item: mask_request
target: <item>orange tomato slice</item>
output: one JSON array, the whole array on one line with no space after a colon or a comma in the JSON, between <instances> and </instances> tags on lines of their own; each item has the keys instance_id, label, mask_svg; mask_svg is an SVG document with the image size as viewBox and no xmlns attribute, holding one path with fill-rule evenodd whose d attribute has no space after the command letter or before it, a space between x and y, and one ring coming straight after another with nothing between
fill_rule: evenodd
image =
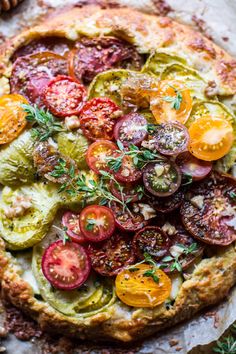
<instances>
[{"instance_id":1,"label":"orange tomato slice","mask_svg":"<svg viewBox=\"0 0 236 354\"><path fill-rule=\"evenodd\" d=\"M9 94L7 95L3 95L0 99L0 144L4 144L9 143L14 140L18 136L19 136L21 132L24 128L26 126L27 122L25 118L26 114L20 104L28 104L28 102L23 96L16 94Z\"/></svg>"},{"instance_id":2,"label":"orange tomato slice","mask_svg":"<svg viewBox=\"0 0 236 354\"><path fill-rule=\"evenodd\" d=\"M232 146L234 139L233 126L226 120L218 117L204 116L198 119L192 123L189 129L190 140L189 149L190 153L199 159L207 161L211 161L219 159L227 154L230 150Z\"/></svg>"},{"instance_id":3,"label":"orange tomato slice","mask_svg":"<svg viewBox=\"0 0 236 354\"><path fill-rule=\"evenodd\" d=\"M171 289L171 280L163 271L159 269L155 269L155 275L159 278L159 282L155 282L151 276L145 276L146 272L150 271L153 269L151 265L147 264L139 264L133 266L133 269L127 268L122 271L117 275L115 283L116 287L116 293L119 299L126 304L130 306L137 307L154 307L162 303L169 297Z\"/></svg>"},{"instance_id":4,"label":"orange tomato slice","mask_svg":"<svg viewBox=\"0 0 236 354\"><path fill-rule=\"evenodd\" d=\"M177 121L183 124L185 124L190 114L192 107L192 100L190 90L185 87L180 81L174 80L164 80L159 82L158 92L152 94L150 102L150 107L153 114L158 124L159 123L163 123L171 121Z\"/></svg>"}]
</instances>

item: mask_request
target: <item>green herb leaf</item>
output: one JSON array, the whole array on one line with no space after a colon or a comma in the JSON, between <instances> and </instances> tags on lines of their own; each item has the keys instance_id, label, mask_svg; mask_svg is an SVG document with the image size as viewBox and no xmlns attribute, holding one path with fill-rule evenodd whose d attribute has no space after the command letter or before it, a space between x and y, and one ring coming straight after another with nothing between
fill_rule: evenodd
<instances>
[{"instance_id":1,"label":"green herb leaf","mask_svg":"<svg viewBox=\"0 0 236 354\"><path fill-rule=\"evenodd\" d=\"M91 231L93 231L94 227L96 224L96 220L94 219L87 219L86 230Z\"/></svg>"}]
</instances>

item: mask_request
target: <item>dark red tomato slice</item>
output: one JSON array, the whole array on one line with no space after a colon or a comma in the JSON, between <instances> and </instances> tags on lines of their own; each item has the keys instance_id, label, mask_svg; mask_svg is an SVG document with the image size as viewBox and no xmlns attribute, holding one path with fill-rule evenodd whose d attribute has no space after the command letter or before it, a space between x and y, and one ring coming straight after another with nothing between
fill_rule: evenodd
<instances>
[{"instance_id":1,"label":"dark red tomato slice","mask_svg":"<svg viewBox=\"0 0 236 354\"><path fill-rule=\"evenodd\" d=\"M225 246L230 244L236 240L236 207L236 201L235 197L236 193L236 180L229 176L216 173L213 173L207 178L193 185L186 196L186 198L180 209L183 223L187 230L196 238L206 243Z\"/></svg>"},{"instance_id":2,"label":"dark red tomato slice","mask_svg":"<svg viewBox=\"0 0 236 354\"><path fill-rule=\"evenodd\" d=\"M77 243L73 242L68 242L64 243L62 240L58 240L50 245L45 251L43 255L42 262L42 270L44 275L53 287L63 290L70 290L78 288L86 281L89 275L91 268L90 260L85 250L82 246Z\"/></svg>"},{"instance_id":3,"label":"dark red tomato slice","mask_svg":"<svg viewBox=\"0 0 236 354\"><path fill-rule=\"evenodd\" d=\"M192 180L194 181L198 181L205 178L211 171L212 169L212 162L208 161L205 161L198 159L188 152L184 152L177 156L176 163L179 167L182 173L183 174L187 176L191 176Z\"/></svg>"},{"instance_id":4,"label":"dark red tomato slice","mask_svg":"<svg viewBox=\"0 0 236 354\"><path fill-rule=\"evenodd\" d=\"M161 160L156 162L147 164L144 169L143 178L145 188L152 194L156 196L163 197L169 196L177 191L180 185L181 181L181 175L179 169L175 163L169 160Z\"/></svg>"},{"instance_id":5,"label":"dark red tomato slice","mask_svg":"<svg viewBox=\"0 0 236 354\"><path fill-rule=\"evenodd\" d=\"M168 252L168 256L171 257L169 261L167 257L167 261L165 262L159 261L162 265L162 269L166 272L174 272L187 269L196 259L198 257L203 253L204 249L204 245L193 238L189 233L183 226L180 220L179 221L179 216L175 214L172 218L168 219L168 223L163 226L164 231L168 236L170 240L170 246ZM180 266L178 270L174 265L174 260L172 259L177 259Z\"/></svg>"},{"instance_id":6,"label":"dark red tomato slice","mask_svg":"<svg viewBox=\"0 0 236 354\"><path fill-rule=\"evenodd\" d=\"M170 245L170 241L168 237L162 229L156 226L147 226L136 233L133 240L133 246L136 254L139 259L144 259L144 254L147 253L152 256L152 258L156 261L167 255Z\"/></svg>"},{"instance_id":7,"label":"dark red tomato slice","mask_svg":"<svg viewBox=\"0 0 236 354\"><path fill-rule=\"evenodd\" d=\"M82 233L86 239L92 242L97 242L102 241L110 237L113 233L115 229L115 221L114 216L111 210L104 206L95 205L91 205L83 209L80 215L79 221L80 227Z\"/></svg>"},{"instance_id":8,"label":"dark red tomato slice","mask_svg":"<svg viewBox=\"0 0 236 354\"><path fill-rule=\"evenodd\" d=\"M154 144L156 149L161 153L165 155L176 155L182 152L187 150L187 148L189 141L189 136L187 128L182 124L178 122L170 122L159 125L154 137Z\"/></svg>"},{"instance_id":9,"label":"dark red tomato slice","mask_svg":"<svg viewBox=\"0 0 236 354\"><path fill-rule=\"evenodd\" d=\"M119 183L114 182L116 181L111 181L110 184L110 190L113 195L117 198L122 201L122 200L130 202L135 202L142 199L142 187L141 185L137 185L130 183L123 184Z\"/></svg>"},{"instance_id":10,"label":"dark red tomato slice","mask_svg":"<svg viewBox=\"0 0 236 354\"><path fill-rule=\"evenodd\" d=\"M142 176L142 171L140 170L134 165L132 157L127 155L124 155L124 157L122 159L121 167L119 168L117 172L114 173L115 179L120 182L125 183L131 183L136 182L140 180ZM117 157L119 156L117 153Z\"/></svg>"},{"instance_id":11,"label":"dark red tomato slice","mask_svg":"<svg viewBox=\"0 0 236 354\"><path fill-rule=\"evenodd\" d=\"M182 203L184 199L184 195L183 191L179 189L174 193L170 196L164 197L157 197L153 195L150 194L145 196L147 196L148 203L156 210L163 213L168 213L179 208Z\"/></svg>"},{"instance_id":12,"label":"dark red tomato slice","mask_svg":"<svg viewBox=\"0 0 236 354\"><path fill-rule=\"evenodd\" d=\"M76 48L70 52L69 59L69 69L70 75L74 77L78 80L82 80L86 83L90 83L97 74L112 68L126 68L140 70L142 62L141 57L137 52L133 46L117 38L111 37L103 37L90 39L85 37L81 39L76 45Z\"/></svg>"},{"instance_id":13,"label":"dark red tomato slice","mask_svg":"<svg viewBox=\"0 0 236 354\"><path fill-rule=\"evenodd\" d=\"M108 140L102 139L99 140L91 144L88 149L86 155L86 161L90 169L92 169L95 173L99 174L101 170L104 171L110 171L110 170L107 163L107 157L111 156L117 150L117 146L112 142Z\"/></svg>"},{"instance_id":14,"label":"dark red tomato slice","mask_svg":"<svg viewBox=\"0 0 236 354\"><path fill-rule=\"evenodd\" d=\"M122 116L116 124L114 130L114 134L115 140L117 140L121 141L124 146L127 147L131 144L137 145L137 146L141 144L143 140L147 137L147 122L144 116L138 113L129 113L128 115Z\"/></svg>"},{"instance_id":15,"label":"dark red tomato slice","mask_svg":"<svg viewBox=\"0 0 236 354\"><path fill-rule=\"evenodd\" d=\"M103 276L113 276L117 274L125 267L130 264L133 264L135 260L135 257L132 245L132 238L127 235L123 235L119 233L116 233L111 236L111 238L105 241L101 244L90 244L88 247L88 253L90 257L92 266L95 271Z\"/></svg>"},{"instance_id":16,"label":"dark red tomato slice","mask_svg":"<svg viewBox=\"0 0 236 354\"><path fill-rule=\"evenodd\" d=\"M28 99L32 103L41 104L41 96L46 86L52 78L58 75L67 75L67 64L65 58L57 54L49 52L44 52L42 53L33 54L17 58L13 66L12 73L10 80L11 93L17 93L22 95Z\"/></svg>"},{"instance_id":17,"label":"dark red tomato slice","mask_svg":"<svg viewBox=\"0 0 236 354\"><path fill-rule=\"evenodd\" d=\"M143 215L140 211L140 209L136 203L133 203L129 204L129 211L123 209L123 206L117 203L112 203L111 208L114 214L116 225L120 230L125 231L130 231L130 232L134 231L134 232L139 230L143 228L144 226L148 225L148 220L145 220L144 216Z\"/></svg>"},{"instance_id":18,"label":"dark red tomato slice","mask_svg":"<svg viewBox=\"0 0 236 354\"><path fill-rule=\"evenodd\" d=\"M113 101L108 98L104 97L94 98L86 103L83 108L81 112L80 119L81 128L85 136L90 140L95 141L99 139L103 139L112 140L113 138L113 131L116 120L121 112L119 108Z\"/></svg>"},{"instance_id":19,"label":"dark red tomato slice","mask_svg":"<svg viewBox=\"0 0 236 354\"><path fill-rule=\"evenodd\" d=\"M62 117L70 116L79 114L84 104L86 97L86 90L84 86L77 82L72 79L71 77L59 75L48 83L43 94L43 99L46 106L51 112L57 116Z\"/></svg>"},{"instance_id":20,"label":"dark red tomato slice","mask_svg":"<svg viewBox=\"0 0 236 354\"><path fill-rule=\"evenodd\" d=\"M66 56L69 52L71 47L73 46L73 42L65 38L57 37L50 37L52 36L38 39L32 41L28 44L24 46L19 48L14 54L12 58L11 58L13 62L18 58L26 55L40 53L48 51L62 56Z\"/></svg>"},{"instance_id":21,"label":"dark red tomato slice","mask_svg":"<svg viewBox=\"0 0 236 354\"><path fill-rule=\"evenodd\" d=\"M65 212L62 218L62 224L66 229L66 234L70 237L72 241L80 243L82 243L86 241L85 237L82 234L80 230L79 221L79 214L70 211L66 211L68 212Z\"/></svg>"}]
</instances>

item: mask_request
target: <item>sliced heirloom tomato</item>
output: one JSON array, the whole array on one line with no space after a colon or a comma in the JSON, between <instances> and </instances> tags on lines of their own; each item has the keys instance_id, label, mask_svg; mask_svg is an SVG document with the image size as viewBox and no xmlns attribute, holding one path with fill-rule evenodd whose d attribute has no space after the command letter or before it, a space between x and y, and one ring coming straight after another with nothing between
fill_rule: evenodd
<instances>
[{"instance_id":1,"label":"sliced heirloom tomato","mask_svg":"<svg viewBox=\"0 0 236 354\"><path fill-rule=\"evenodd\" d=\"M85 207L80 214L79 222L81 231L86 239L92 242L97 242L102 241L110 237L113 233L115 229L115 221L114 216L111 210L104 206L94 205Z\"/></svg>"},{"instance_id":2,"label":"sliced heirloom tomato","mask_svg":"<svg viewBox=\"0 0 236 354\"><path fill-rule=\"evenodd\" d=\"M147 253L156 261L167 255L170 246L170 242L169 238L164 231L160 228L156 226L147 226L136 233L133 240L133 246L136 254L139 259L144 259L144 254Z\"/></svg>"},{"instance_id":3,"label":"sliced heirloom tomato","mask_svg":"<svg viewBox=\"0 0 236 354\"><path fill-rule=\"evenodd\" d=\"M43 254L42 263L42 270L44 275L47 279L55 288L63 290L70 290L78 288L86 281L89 275L91 267L89 258L85 250L82 246L77 243L73 242L69 242L63 243L62 239L50 244Z\"/></svg>"},{"instance_id":4,"label":"sliced heirloom tomato","mask_svg":"<svg viewBox=\"0 0 236 354\"><path fill-rule=\"evenodd\" d=\"M101 170L104 171L108 171L110 170L107 163L107 159L110 155L111 157L117 149L117 146L112 142L108 140L102 139L100 139L90 145L87 151L86 156L86 161L90 169L94 171L95 173L99 174Z\"/></svg>"},{"instance_id":5,"label":"sliced heirloom tomato","mask_svg":"<svg viewBox=\"0 0 236 354\"><path fill-rule=\"evenodd\" d=\"M233 129L232 125L225 119L209 116L202 116L190 125L189 131L190 139L189 150L196 158L201 159L206 161L210 161L217 160L226 155L230 150L232 146L234 140L234 136Z\"/></svg>"},{"instance_id":6,"label":"sliced heirloom tomato","mask_svg":"<svg viewBox=\"0 0 236 354\"><path fill-rule=\"evenodd\" d=\"M230 244L236 240L236 201L235 197L236 193L236 180L229 176L214 172L209 177L198 183L193 185L188 194L180 209L183 223L187 230L196 238L206 243L225 246Z\"/></svg>"},{"instance_id":7,"label":"sliced heirloom tomato","mask_svg":"<svg viewBox=\"0 0 236 354\"><path fill-rule=\"evenodd\" d=\"M155 147L161 154L168 155L176 155L186 150L188 146L189 140L189 136L187 128L182 124L178 122L167 122L169 123L162 124L158 127L157 131L153 138Z\"/></svg>"},{"instance_id":8,"label":"sliced heirloom tomato","mask_svg":"<svg viewBox=\"0 0 236 354\"><path fill-rule=\"evenodd\" d=\"M132 183L137 182L141 179L142 175L142 171L135 166L132 157L127 155L124 155L122 159L121 165L119 169L114 174L115 178L118 182L125 183ZM118 154L113 155L119 157L119 154Z\"/></svg>"},{"instance_id":9,"label":"sliced heirloom tomato","mask_svg":"<svg viewBox=\"0 0 236 354\"><path fill-rule=\"evenodd\" d=\"M84 104L86 96L86 91L85 87L70 77L62 75L59 75L48 83L44 91L43 96L44 103L51 112L57 116L62 117L70 116L79 114Z\"/></svg>"},{"instance_id":10,"label":"sliced heirloom tomato","mask_svg":"<svg viewBox=\"0 0 236 354\"><path fill-rule=\"evenodd\" d=\"M11 93L17 93L21 94L25 97L32 103L41 104L41 96L46 86L50 80L54 77L58 75L67 75L67 65L66 61L64 57L54 53L50 52L41 52L43 53L38 53L24 56L17 59L13 65L12 74L10 79Z\"/></svg>"},{"instance_id":11,"label":"sliced heirloom tomato","mask_svg":"<svg viewBox=\"0 0 236 354\"><path fill-rule=\"evenodd\" d=\"M0 97L0 145L3 144L9 143L19 136L22 131L27 123L26 118L26 114L21 106L23 104L28 104L28 102L23 96L16 94L10 94L8 95L4 95Z\"/></svg>"},{"instance_id":12,"label":"sliced heirloom tomato","mask_svg":"<svg viewBox=\"0 0 236 354\"><path fill-rule=\"evenodd\" d=\"M149 194L146 193L147 200L150 205L156 210L163 213L168 213L179 208L182 203L184 199L184 195L183 191L179 189L176 192L169 196L163 197L157 197L153 195Z\"/></svg>"},{"instance_id":13,"label":"sliced heirloom tomato","mask_svg":"<svg viewBox=\"0 0 236 354\"><path fill-rule=\"evenodd\" d=\"M205 161L198 159L188 152L184 152L177 156L176 163L179 167L183 175L191 177L193 181L198 181L205 178L211 171L212 169L212 162L206 161Z\"/></svg>"},{"instance_id":14,"label":"sliced heirloom tomato","mask_svg":"<svg viewBox=\"0 0 236 354\"><path fill-rule=\"evenodd\" d=\"M147 135L147 122L144 116L138 113L130 113L126 115L121 117L116 124L114 130L114 134L115 140L117 140L121 141L124 146L127 147L131 144L138 145L140 145Z\"/></svg>"},{"instance_id":15,"label":"sliced heirloom tomato","mask_svg":"<svg viewBox=\"0 0 236 354\"><path fill-rule=\"evenodd\" d=\"M113 202L111 206L115 219L116 224L119 229L123 231L134 232L141 229L148 224L148 220L145 220L144 216L143 215L140 211L138 204L134 203L128 204L129 210L124 210L123 206L120 204Z\"/></svg>"},{"instance_id":16,"label":"sliced heirloom tomato","mask_svg":"<svg viewBox=\"0 0 236 354\"><path fill-rule=\"evenodd\" d=\"M191 96L190 91L181 81L175 80L163 80L159 82L158 92L156 93L154 92L151 98L150 103L150 107L153 114L157 122L157 123L161 123L173 121L177 121L183 124L185 124L190 114L192 107L192 100Z\"/></svg>"},{"instance_id":17,"label":"sliced heirloom tomato","mask_svg":"<svg viewBox=\"0 0 236 354\"><path fill-rule=\"evenodd\" d=\"M135 265L122 271L117 275L115 283L116 289L116 293L119 299L125 304L130 306L143 308L150 307L154 307L161 304L169 297L171 289L171 281L169 277L161 270L157 268L155 270L156 282L151 276L147 276L148 272L153 271L152 266L147 264L138 264L137 266Z\"/></svg>"},{"instance_id":18,"label":"sliced heirloom tomato","mask_svg":"<svg viewBox=\"0 0 236 354\"><path fill-rule=\"evenodd\" d=\"M121 112L119 108L113 101L108 98L104 97L100 97L98 98L94 98L87 102L84 106L81 112L80 119L81 128L85 136L90 140L95 141L99 139L103 139L112 140L113 138L113 131L116 119L120 116Z\"/></svg>"},{"instance_id":19,"label":"sliced heirloom tomato","mask_svg":"<svg viewBox=\"0 0 236 354\"><path fill-rule=\"evenodd\" d=\"M128 43L123 41L120 39L112 37L89 38L85 37L80 39L80 41L76 43L76 48L71 51L69 57L69 69L70 75L78 80L82 80L86 83L90 83L95 76L100 73L113 68L130 67L139 70L141 67L141 58L133 46Z\"/></svg>"},{"instance_id":20,"label":"sliced heirloom tomato","mask_svg":"<svg viewBox=\"0 0 236 354\"><path fill-rule=\"evenodd\" d=\"M62 218L62 224L65 229L66 227L66 234L70 237L72 241L80 243L82 243L86 241L86 239L82 234L80 230L79 221L79 215L80 214L69 211L65 212Z\"/></svg>"},{"instance_id":21,"label":"sliced heirloom tomato","mask_svg":"<svg viewBox=\"0 0 236 354\"><path fill-rule=\"evenodd\" d=\"M155 196L164 197L168 196L176 192L180 186L181 180L181 175L179 169L175 163L171 161L167 160L162 160L156 162L147 164L144 169L143 176L144 186L149 192Z\"/></svg>"},{"instance_id":22,"label":"sliced heirloom tomato","mask_svg":"<svg viewBox=\"0 0 236 354\"><path fill-rule=\"evenodd\" d=\"M123 235L119 233L116 233L111 236L111 238L105 241L101 244L90 244L88 247L88 253L90 257L92 266L95 271L103 276L113 276L117 274L125 267L130 264L134 263L135 259L134 251L132 247L132 238L127 235Z\"/></svg>"},{"instance_id":23,"label":"sliced heirloom tomato","mask_svg":"<svg viewBox=\"0 0 236 354\"><path fill-rule=\"evenodd\" d=\"M205 246L192 237L190 233L186 230L179 219L179 215L175 213L171 218L169 218L167 223L163 225L163 229L169 238L170 242L168 253L168 257L164 257L165 262L159 260L163 270L168 273L178 271L185 270L195 262L198 257L202 255ZM176 259L179 265L176 269L174 263Z\"/></svg>"},{"instance_id":24,"label":"sliced heirloom tomato","mask_svg":"<svg viewBox=\"0 0 236 354\"><path fill-rule=\"evenodd\" d=\"M139 190L141 190L141 196L142 194L142 187L141 185L137 185L130 183L123 184L116 182L113 179L110 183L110 190L113 195L120 200L123 201L123 200L127 202L136 202L141 199L140 197Z\"/></svg>"}]
</instances>

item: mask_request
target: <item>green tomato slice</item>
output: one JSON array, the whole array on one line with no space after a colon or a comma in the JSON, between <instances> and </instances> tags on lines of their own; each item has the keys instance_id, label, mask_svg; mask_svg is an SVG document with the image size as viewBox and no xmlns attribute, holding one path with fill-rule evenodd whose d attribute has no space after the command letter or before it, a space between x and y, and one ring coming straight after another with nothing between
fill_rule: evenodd
<instances>
[{"instance_id":1,"label":"green tomato slice","mask_svg":"<svg viewBox=\"0 0 236 354\"><path fill-rule=\"evenodd\" d=\"M17 189L6 187L3 189L0 202L0 234L7 244L7 248L13 250L19 250L31 247L45 237L60 205L60 198L55 186L51 184L35 183L29 186L23 186ZM31 206L27 209L20 213L16 212L15 215L8 216L7 210L12 207L19 206L17 201L19 197L30 201Z\"/></svg>"},{"instance_id":2,"label":"green tomato slice","mask_svg":"<svg viewBox=\"0 0 236 354\"><path fill-rule=\"evenodd\" d=\"M99 278L94 274L92 274L83 286L75 290L69 291L63 291L53 288L44 276L41 267L42 257L45 247L45 242L42 242L34 247L33 254L32 267L42 298L58 311L68 316L79 317L81 316L86 317L91 316L106 309L114 303L115 299L115 295L113 285L109 280Z\"/></svg>"},{"instance_id":3,"label":"green tomato slice","mask_svg":"<svg viewBox=\"0 0 236 354\"><path fill-rule=\"evenodd\" d=\"M83 135L76 132L61 132L63 133L59 133L57 137L58 149L60 153L74 160L77 164L79 169L83 169L87 168L86 160L85 159L85 155L88 148L88 141Z\"/></svg>"},{"instance_id":4,"label":"green tomato slice","mask_svg":"<svg viewBox=\"0 0 236 354\"><path fill-rule=\"evenodd\" d=\"M14 186L33 182L35 177L35 173L36 171L33 164L33 160L32 155L34 142L29 131L24 131L19 137L9 144L1 148L0 153L0 162L1 160L0 169L0 183L4 185Z\"/></svg>"},{"instance_id":5,"label":"green tomato slice","mask_svg":"<svg viewBox=\"0 0 236 354\"><path fill-rule=\"evenodd\" d=\"M224 104L217 101L201 101L203 102L196 103L193 107L191 114L187 122L187 127L189 127L194 121L202 116L207 115L218 117L225 119L231 123L233 127L235 137L233 145L229 153L222 158L217 161L215 165L216 170L223 173L228 171L234 164L236 160L236 117Z\"/></svg>"},{"instance_id":6,"label":"green tomato slice","mask_svg":"<svg viewBox=\"0 0 236 354\"><path fill-rule=\"evenodd\" d=\"M158 50L152 54L148 59L144 66L143 65L142 72L145 73L152 74L159 77L166 67L172 64L180 63L181 64L186 64L186 60L178 56L173 53L167 52L160 50Z\"/></svg>"},{"instance_id":7,"label":"green tomato slice","mask_svg":"<svg viewBox=\"0 0 236 354\"><path fill-rule=\"evenodd\" d=\"M199 75L197 71L190 68L186 66L179 64L173 64L168 66L167 66L161 75L161 80L177 80L182 82L190 91L192 98L196 100L196 99L200 99L201 100L206 99L205 92L207 85L206 81Z\"/></svg>"},{"instance_id":8,"label":"green tomato slice","mask_svg":"<svg viewBox=\"0 0 236 354\"><path fill-rule=\"evenodd\" d=\"M123 69L119 69L115 70L109 70L97 75L94 79L90 85L89 90L89 99L91 99L95 97L107 97L113 100L116 104L121 105L122 99L121 100L120 90L122 85L127 79L131 71Z\"/></svg>"}]
</instances>

